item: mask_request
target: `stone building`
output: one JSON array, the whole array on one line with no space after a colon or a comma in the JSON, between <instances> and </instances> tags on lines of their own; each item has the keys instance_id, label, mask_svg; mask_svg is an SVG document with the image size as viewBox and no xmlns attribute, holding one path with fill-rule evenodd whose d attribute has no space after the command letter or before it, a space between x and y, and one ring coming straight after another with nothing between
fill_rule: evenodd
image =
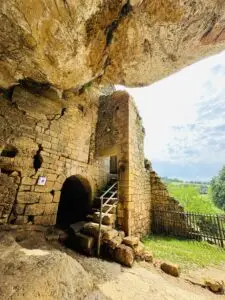
<instances>
[{"instance_id":1,"label":"stone building","mask_svg":"<svg viewBox=\"0 0 225 300\"><path fill-rule=\"evenodd\" d=\"M54 225L64 217L59 214L59 206L68 225L84 219L91 209L93 201L96 195L106 184L109 179L109 173L117 173L118 187L117 226L122 229L128 234L145 235L150 232L151 224L151 204L156 206L155 201L167 205L169 197L164 199L165 192L156 192L156 185L150 168L145 166L143 143L144 143L144 130L141 119L133 100L126 92L117 92L107 95L89 87L82 91L71 91L62 94L57 90L44 85L36 85L32 82L28 81L17 86L9 93L2 93L0 102L1 110L1 125L0 138L1 142L0 223ZM60 201L68 204L60 204Z\"/></svg>"},{"instance_id":2,"label":"stone building","mask_svg":"<svg viewBox=\"0 0 225 300\"><path fill-rule=\"evenodd\" d=\"M101 92L100 87L110 84L121 84L135 87L148 85L192 63L201 58L223 50L225 43L225 2L220 0L182 1L104 0L88 1L56 0L31 1L1 0L0 5L0 143L1 147L0 168L0 223L54 225L61 218L58 208L66 213L62 220L67 224L84 218L91 208L94 198L107 183L110 169L118 172L119 194L119 201L117 209L117 224L129 234L145 235L150 231L151 217L151 207L172 207L177 205L167 194L164 186L158 177L154 175L144 162L143 143L144 134L140 118L132 100L127 94L119 92L107 96L108 92ZM72 199L75 194L78 200L64 202L71 204L63 206L61 200Z\"/></svg>"}]
</instances>

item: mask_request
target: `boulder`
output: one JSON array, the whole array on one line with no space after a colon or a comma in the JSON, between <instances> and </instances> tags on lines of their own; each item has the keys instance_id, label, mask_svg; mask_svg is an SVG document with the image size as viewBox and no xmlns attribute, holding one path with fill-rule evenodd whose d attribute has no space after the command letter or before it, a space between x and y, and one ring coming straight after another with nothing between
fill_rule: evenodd
<instances>
[{"instance_id":1,"label":"boulder","mask_svg":"<svg viewBox=\"0 0 225 300\"><path fill-rule=\"evenodd\" d=\"M206 279L204 282L206 287L211 291L215 293L224 293L225 285L224 281L220 281L211 279Z\"/></svg>"},{"instance_id":2,"label":"boulder","mask_svg":"<svg viewBox=\"0 0 225 300\"><path fill-rule=\"evenodd\" d=\"M165 262L163 263L162 263L160 267L161 267L162 270L166 273L175 277L179 277L180 275L180 267L176 264L174 264Z\"/></svg>"},{"instance_id":3,"label":"boulder","mask_svg":"<svg viewBox=\"0 0 225 300\"><path fill-rule=\"evenodd\" d=\"M108 241L109 246L114 250L114 249L122 243L122 238L119 236L117 236L112 239L113 240Z\"/></svg>"},{"instance_id":4,"label":"boulder","mask_svg":"<svg viewBox=\"0 0 225 300\"><path fill-rule=\"evenodd\" d=\"M118 231L114 229L111 229L111 230L104 232L103 237L102 235L102 240L106 241L110 241L114 239L114 238L118 236ZM120 239L122 240L121 236Z\"/></svg>"},{"instance_id":5,"label":"boulder","mask_svg":"<svg viewBox=\"0 0 225 300\"><path fill-rule=\"evenodd\" d=\"M134 254L132 249L131 248L131 247L122 244L118 246L115 249L114 253L114 257L115 261L116 261L122 264L123 265L130 267L132 267L134 260Z\"/></svg>"},{"instance_id":6,"label":"boulder","mask_svg":"<svg viewBox=\"0 0 225 300\"><path fill-rule=\"evenodd\" d=\"M143 243L140 242L140 240L137 246L136 244L133 248L135 257L135 259L139 261L140 260L145 260L145 252L146 254Z\"/></svg>"},{"instance_id":7,"label":"boulder","mask_svg":"<svg viewBox=\"0 0 225 300\"><path fill-rule=\"evenodd\" d=\"M146 262L152 263L153 261L153 255L151 251L145 251L144 254L144 258Z\"/></svg>"},{"instance_id":8,"label":"boulder","mask_svg":"<svg viewBox=\"0 0 225 300\"><path fill-rule=\"evenodd\" d=\"M118 231L119 236L123 239L125 236L125 232L121 230Z\"/></svg>"},{"instance_id":9,"label":"boulder","mask_svg":"<svg viewBox=\"0 0 225 300\"><path fill-rule=\"evenodd\" d=\"M127 245L133 248L133 247L138 245L139 241L139 238L132 236L128 236L123 239L123 244Z\"/></svg>"},{"instance_id":10,"label":"boulder","mask_svg":"<svg viewBox=\"0 0 225 300\"><path fill-rule=\"evenodd\" d=\"M1 299L8 299L17 300L21 299L25 300L32 299L34 300L43 299L49 300L60 299L68 300L73 299L81 300L86 298L93 289L94 285L91 277L75 259L65 253L62 252L55 249L48 250L38 249L30 249L24 248L14 241L11 235L8 233L3 236L1 234L0 251L0 273Z\"/></svg>"}]
</instances>

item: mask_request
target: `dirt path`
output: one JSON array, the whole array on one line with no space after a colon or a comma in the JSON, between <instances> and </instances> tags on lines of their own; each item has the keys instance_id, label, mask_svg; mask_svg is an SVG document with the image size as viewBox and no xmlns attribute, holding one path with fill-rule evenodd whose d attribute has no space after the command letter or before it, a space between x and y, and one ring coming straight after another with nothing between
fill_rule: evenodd
<instances>
[{"instance_id":1,"label":"dirt path","mask_svg":"<svg viewBox=\"0 0 225 300\"><path fill-rule=\"evenodd\" d=\"M54 292L54 284L46 297L39 297L37 292L31 300L74 300L78 299L93 300L142 300L149 299L162 300L179 299L177 300L225 299L225 296L219 295L215 295L209 291L188 282L183 278L174 278L153 267L153 264L141 263L135 263L134 268L125 268L116 263L100 260L96 258L88 258L62 246L56 242L47 243L45 240L42 233L14 233L12 238L12 233L8 233L0 239L1 280L5 286L15 285L15 282L19 282L21 278L28 278L32 275L33 281L35 281L35 275L46 274L45 270L51 270L52 266L46 267L50 260L46 260L46 265L42 264L45 262L44 250L48 252L49 257L54 257L51 263L57 264L57 257L64 257L65 261L68 261L64 268L60 269L66 281L70 273L67 273L70 265L80 270L75 272L70 267L70 272L74 277L70 281L66 290L64 290L63 299L59 289L59 284L54 278L54 273L50 273L55 282L55 287L58 291L56 295ZM32 290L30 287L26 289L26 283L19 283L18 288L23 290L23 300L31 299L28 296ZM17 257L13 251L19 251L23 264L18 266ZM11 299L9 300L19 299L14 292L13 296L9 295L1 300ZM7 265L11 265L10 276L4 273ZM14 239L13 248L7 238L11 235L10 240ZM78 273L82 274L84 281L76 277ZM76 290L86 290L85 294L77 293ZM199 276L203 274L206 270L199 270ZM62 274L55 274L55 278L61 278ZM32 257L31 253L35 253L35 259L31 262ZM32 269L27 268L26 264L33 265ZM85 280L88 280L89 288L87 289ZM73 289L74 297L68 289ZM37 269L34 264L38 262ZM28 274L23 274L25 269ZM29 250L35 248L35 252ZM16 272L12 269L16 267ZM5 295L4 290L0 290ZM198 276L197 272L194 276ZM12 256L14 261L12 263ZM1 289L5 287L1 286Z\"/></svg>"}]
</instances>

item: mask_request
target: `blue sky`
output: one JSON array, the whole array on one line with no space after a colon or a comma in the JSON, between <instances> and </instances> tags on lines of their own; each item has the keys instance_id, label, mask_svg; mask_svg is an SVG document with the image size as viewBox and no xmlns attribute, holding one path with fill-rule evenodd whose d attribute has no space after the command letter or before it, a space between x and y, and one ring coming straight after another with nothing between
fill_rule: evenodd
<instances>
[{"instance_id":1,"label":"blue sky","mask_svg":"<svg viewBox=\"0 0 225 300\"><path fill-rule=\"evenodd\" d=\"M225 163L225 51L220 54L201 61L167 78L147 87L139 88L132 88L118 87L121 89L126 89L134 98L143 119L144 126L146 130L145 147L145 155L152 161L154 169L162 176L176 177L188 180L210 180L212 176L216 175L221 168Z\"/></svg>"}]
</instances>

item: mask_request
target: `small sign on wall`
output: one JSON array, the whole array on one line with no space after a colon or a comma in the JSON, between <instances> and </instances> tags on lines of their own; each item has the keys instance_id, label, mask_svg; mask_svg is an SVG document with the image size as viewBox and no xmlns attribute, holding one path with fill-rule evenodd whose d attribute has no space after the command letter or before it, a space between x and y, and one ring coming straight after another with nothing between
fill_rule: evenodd
<instances>
[{"instance_id":1,"label":"small sign on wall","mask_svg":"<svg viewBox=\"0 0 225 300\"><path fill-rule=\"evenodd\" d=\"M44 186L46 184L47 178L43 176L40 176L38 179L38 185Z\"/></svg>"}]
</instances>

